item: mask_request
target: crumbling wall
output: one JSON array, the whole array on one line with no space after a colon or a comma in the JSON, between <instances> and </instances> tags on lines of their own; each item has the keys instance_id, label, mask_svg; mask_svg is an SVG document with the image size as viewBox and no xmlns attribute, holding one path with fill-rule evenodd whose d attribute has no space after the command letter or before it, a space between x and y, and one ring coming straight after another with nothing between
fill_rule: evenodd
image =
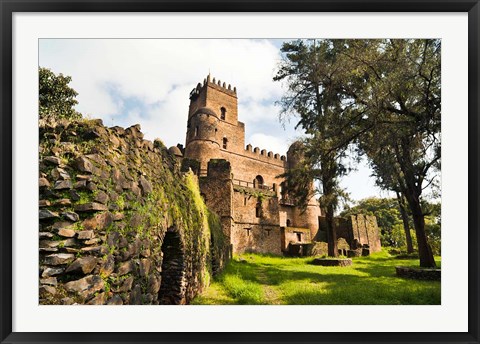
<instances>
[{"instance_id":1,"label":"crumbling wall","mask_svg":"<svg viewBox=\"0 0 480 344\"><path fill-rule=\"evenodd\" d=\"M212 266L219 258L223 247L211 247L212 239L216 246L227 245L217 217L209 212L201 198L196 178L193 174L182 174L173 157L160 141L145 141L138 125L125 129L118 127L107 128L98 120L40 122L39 171L39 260L40 286L39 300L41 304L186 304L209 283Z\"/></svg>"},{"instance_id":2,"label":"crumbling wall","mask_svg":"<svg viewBox=\"0 0 480 344\"><path fill-rule=\"evenodd\" d=\"M356 215L352 215L348 218L334 218L337 237L337 239L344 238L353 250L357 246L368 245L370 248L370 252L378 252L381 250L380 235L375 216L369 215L358 214ZM325 217L319 217L320 229L315 238L315 241L326 241L326 230L327 226Z\"/></svg>"}]
</instances>

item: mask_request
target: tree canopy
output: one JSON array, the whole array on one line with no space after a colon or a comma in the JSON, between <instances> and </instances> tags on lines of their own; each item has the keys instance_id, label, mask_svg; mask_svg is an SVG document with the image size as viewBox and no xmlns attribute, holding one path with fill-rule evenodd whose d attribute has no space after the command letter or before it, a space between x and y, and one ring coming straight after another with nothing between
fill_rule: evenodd
<instances>
[{"instance_id":1,"label":"tree canopy","mask_svg":"<svg viewBox=\"0 0 480 344\"><path fill-rule=\"evenodd\" d=\"M284 58L274 79L286 81L287 91L281 102L283 115L297 114L299 118L298 125L305 130L306 156L311 159L309 164L312 177L322 182L322 199L335 203L339 194L331 191L336 189L338 177L347 172L342 162L349 147L356 147L356 154L366 156L374 172L378 186L400 192L405 198L412 216L417 238L421 266L436 266L425 233L424 212L421 205L423 190L436 181L440 167L441 149L440 132L441 128L440 55L440 40L430 39L375 39L371 40L300 40L284 43L282 47ZM330 171L331 177L324 179L323 170Z\"/></svg>"},{"instance_id":2,"label":"tree canopy","mask_svg":"<svg viewBox=\"0 0 480 344\"><path fill-rule=\"evenodd\" d=\"M79 102L75 99L78 93L68 85L71 81L71 76L65 76L61 73L57 75L48 68L39 67L39 114L42 119L50 118L59 119L79 119L82 117L80 113L75 110L74 107Z\"/></svg>"}]
</instances>

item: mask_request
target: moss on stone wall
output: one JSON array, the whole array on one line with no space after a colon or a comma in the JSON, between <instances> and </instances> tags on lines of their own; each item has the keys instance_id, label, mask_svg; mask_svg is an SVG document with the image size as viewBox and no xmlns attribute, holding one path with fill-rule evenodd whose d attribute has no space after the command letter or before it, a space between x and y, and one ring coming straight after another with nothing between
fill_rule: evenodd
<instances>
[{"instance_id":1,"label":"moss on stone wall","mask_svg":"<svg viewBox=\"0 0 480 344\"><path fill-rule=\"evenodd\" d=\"M168 294L167 303L187 303L209 283L216 250L226 249L217 245L227 245L217 217L208 211L200 195L196 178L192 173L183 174L166 148L159 140L154 143L144 140L139 125L125 129L118 127L107 128L98 120L83 120L72 122L40 122L39 178L40 282L40 304L159 304L158 294L162 281L163 252L162 245L167 231L174 233L179 239L178 259L182 276L178 290ZM216 247L209 247L212 236Z\"/></svg>"}]
</instances>

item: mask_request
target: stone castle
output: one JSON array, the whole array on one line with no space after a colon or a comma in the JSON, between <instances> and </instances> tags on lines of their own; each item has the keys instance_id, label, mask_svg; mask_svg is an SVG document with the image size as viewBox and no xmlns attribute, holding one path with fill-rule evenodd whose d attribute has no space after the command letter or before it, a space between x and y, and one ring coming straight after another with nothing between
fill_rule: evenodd
<instances>
[{"instance_id":1,"label":"stone castle","mask_svg":"<svg viewBox=\"0 0 480 344\"><path fill-rule=\"evenodd\" d=\"M191 92L187 128L186 144L167 149L160 140L151 141L145 140L138 124L127 128L104 126L101 120L40 119L39 128L39 304L75 304L188 304L228 262L233 253L252 252L297 255L324 254L313 248L326 247L325 219L317 202L312 198L303 212L286 193L281 175L299 163L298 142L292 145L285 156L244 145L244 124L238 121L237 90L208 78ZM336 219L337 236L343 240L338 246L342 253L361 254L381 248L375 218L358 215L347 219Z\"/></svg>"},{"instance_id":2,"label":"stone castle","mask_svg":"<svg viewBox=\"0 0 480 344\"><path fill-rule=\"evenodd\" d=\"M236 88L209 76L191 91L185 147L181 143L168 149L181 163L183 171L191 169L199 176L200 190L207 206L219 215L224 232L230 239L233 253L251 252L280 254L287 253L292 246L306 244L316 241L326 241L325 223L319 203L314 197L310 199L305 209L301 209L285 192L284 179L279 176L296 166L301 158L299 142L293 142L285 156L245 144L245 124L238 120L238 101ZM376 221L361 216L349 221L337 221L337 230L352 247L352 243L367 245L375 251L379 250L380 244Z\"/></svg>"}]
</instances>

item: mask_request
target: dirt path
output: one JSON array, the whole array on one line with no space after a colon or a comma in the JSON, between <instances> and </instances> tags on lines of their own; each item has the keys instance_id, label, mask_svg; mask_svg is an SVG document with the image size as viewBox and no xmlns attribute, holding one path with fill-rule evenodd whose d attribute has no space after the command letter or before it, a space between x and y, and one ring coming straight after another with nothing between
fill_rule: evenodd
<instances>
[{"instance_id":1,"label":"dirt path","mask_svg":"<svg viewBox=\"0 0 480 344\"><path fill-rule=\"evenodd\" d=\"M257 277L259 282L262 284L264 294L266 303L269 305L277 305L282 304L282 302L278 293L276 289L276 287L269 285L269 283L267 275L266 275L264 270L260 269L259 268Z\"/></svg>"}]
</instances>

